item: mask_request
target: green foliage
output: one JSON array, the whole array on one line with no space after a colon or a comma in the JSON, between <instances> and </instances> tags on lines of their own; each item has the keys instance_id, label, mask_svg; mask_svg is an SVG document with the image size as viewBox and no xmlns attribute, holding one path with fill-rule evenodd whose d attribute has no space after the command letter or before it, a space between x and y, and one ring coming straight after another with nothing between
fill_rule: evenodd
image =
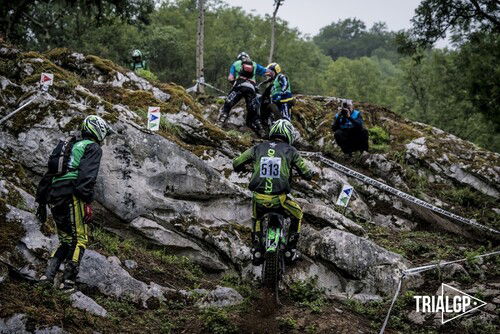
<instances>
[{"instance_id":1,"label":"green foliage","mask_svg":"<svg viewBox=\"0 0 500 334\"><path fill-rule=\"evenodd\" d=\"M148 70L143 69L139 69L135 71L137 75L138 75L150 81L158 81L158 77L155 74Z\"/></svg>"},{"instance_id":2,"label":"green foliage","mask_svg":"<svg viewBox=\"0 0 500 334\"><path fill-rule=\"evenodd\" d=\"M228 334L237 333L237 328L231 321L228 315L227 311L221 308L210 307L203 310L201 314L201 318L204 325L204 328L207 332L215 334Z\"/></svg>"},{"instance_id":3,"label":"green foliage","mask_svg":"<svg viewBox=\"0 0 500 334\"><path fill-rule=\"evenodd\" d=\"M303 281L295 281L289 286L290 290L290 297L297 303L301 306L308 308L315 313L321 312L323 307L325 303L324 294L324 290L317 288L317 276Z\"/></svg>"},{"instance_id":4,"label":"green foliage","mask_svg":"<svg viewBox=\"0 0 500 334\"><path fill-rule=\"evenodd\" d=\"M297 321L291 317L289 316L287 317L282 317L278 318L278 324L279 328L283 331L286 331L293 330L297 328Z\"/></svg>"},{"instance_id":5,"label":"green foliage","mask_svg":"<svg viewBox=\"0 0 500 334\"><path fill-rule=\"evenodd\" d=\"M368 31L365 25L361 20L354 18L349 18L344 20L340 20L322 28L319 34L313 38L314 42L319 46L324 53L335 59L342 57L352 58L367 57L377 54L383 54L387 57L389 53L395 54L395 44L393 43L394 33L388 32L386 24L382 22L376 22Z\"/></svg>"},{"instance_id":6,"label":"green foliage","mask_svg":"<svg viewBox=\"0 0 500 334\"><path fill-rule=\"evenodd\" d=\"M500 13L500 9L496 0L476 0L472 1L452 0L445 1L441 0L423 0L415 11L415 15L412 20L413 26L411 31L413 39L420 45L426 47L433 44L438 38L444 38L449 30L451 31L455 40L464 39L472 32L479 31L498 31L500 23L499 19Z\"/></svg>"},{"instance_id":7,"label":"green foliage","mask_svg":"<svg viewBox=\"0 0 500 334\"><path fill-rule=\"evenodd\" d=\"M494 323L488 322L478 319L468 319L470 320L466 321L464 334L469 334L483 334L498 333L499 329L499 327Z\"/></svg>"},{"instance_id":8,"label":"green foliage","mask_svg":"<svg viewBox=\"0 0 500 334\"><path fill-rule=\"evenodd\" d=\"M385 151L388 149L389 139L389 133L383 128L379 126L375 126L368 129L369 134L369 138L371 142L370 144L370 148L376 151Z\"/></svg>"}]
</instances>

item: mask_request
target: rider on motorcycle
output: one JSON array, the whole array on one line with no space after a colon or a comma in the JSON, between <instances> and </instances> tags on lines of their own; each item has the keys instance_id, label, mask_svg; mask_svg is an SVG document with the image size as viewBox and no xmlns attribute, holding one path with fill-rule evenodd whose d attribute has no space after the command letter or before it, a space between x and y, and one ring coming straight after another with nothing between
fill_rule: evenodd
<instances>
[{"instance_id":1,"label":"rider on motorcycle","mask_svg":"<svg viewBox=\"0 0 500 334\"><path fill-rule=\"evenodd\" d=\"M253 163L253 173L250 181L249 188L253 193L253 212L252 216L253 224L252 241L253 245L252 252L252 264L257 265L262 264L264 252L262 238L261 220L265 213L281 211L290 217L291 221L287 246L288 261L294 261L297 257L296 249L300 231L301 222L303 215L302 210L298 204L288 196L291 190L292 169L296 169L302 178L312 180L313 172L308 168L304 160L292 145L294 140L294 128L288 120L280 119L272 127L269 134L270 140L252 147L233 160L233 169L238 172L243 170L245 165Z\"/></svg>"}]
</instances>

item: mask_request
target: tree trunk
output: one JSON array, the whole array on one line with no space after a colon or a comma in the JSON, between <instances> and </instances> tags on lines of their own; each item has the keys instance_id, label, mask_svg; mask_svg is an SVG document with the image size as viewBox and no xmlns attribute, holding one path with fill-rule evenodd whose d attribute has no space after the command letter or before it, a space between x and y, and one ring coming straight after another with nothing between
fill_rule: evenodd
<instances>
[{"instance_id":1,"label":"tree trunk","mask_svg":"<svg viewBox=\"0 0 500 334\"><path fill-rule=\"evenodd\" d=\"M271 42L269 58L268 59L268 63L271 63L273 60L275 44L275 32L276 18L278 10L282 3L282 0L275 0L275 7L272 18L271 35Z\"/></svg>"},{"instance_id":2,"label":"tree trunk","mask_svg":"<svg viewBox=\"0 0 500 334\"><path fill-rule=\"evenodd\" d=\"M196 58L196 78L198 82L205 83L204 74L204 19L205 9L204 5L206 0L198 0L198 6L199 10L197 28ZM204 85L197 83L197 92L204 93L205 89Z\"/></svg>"}]
</instances>

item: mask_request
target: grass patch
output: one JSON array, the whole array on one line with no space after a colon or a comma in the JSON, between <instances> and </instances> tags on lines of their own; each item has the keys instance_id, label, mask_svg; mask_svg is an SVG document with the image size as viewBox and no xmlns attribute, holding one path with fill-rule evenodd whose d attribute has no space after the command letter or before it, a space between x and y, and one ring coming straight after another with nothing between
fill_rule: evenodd
<instances>
[{"instance_id":1,"label":"grass patch","mask_svg":"<svg viewBox=\"0 0 500 334\"><path fill-rule=\"evenodd\" d=\"M238 332L237 328L232 322L226 310L221 308L214 308L210 307L203 310L200 317L204 325L204 329L205 329L207 333L220 334L232 334Z\"/></svg>"},{"instance_id":2,"label":"grass patch","mask_svg":"<svg viewBox=\"0 0 500 334\"><path fill-rule=\"evenodd\" d=\"M201 278L204 276L202 270L187 257L173 255L164 247L153 246L137 240L129 239L123 239L101 228L96 228L93 232L93 237L94 241L93 248L108 256L112 255L116 256L121 260L131 259L136 261L140 266L130 271L133 276L143 281L147 282L152 281L169 287L191 289L208 283Z\"/></svg>"},{"instance_id":3,"label":"grass patch","mask_svg":"<svg viewBox=\"0 0 500 334\"><path fill-rule=\"evenodd\" d=\"M289 316L287 317L282 317L278 318L278 325L281 331L287 331L297 329L297 321L291 317Z\"/></svg>"},{"instance_id":4,"label":"grass patch","mask_svg":"<svg viewBox=\"0 0 500 334\"><path fill-rule=\"evenodd\" d=\"M317 276L303 281L295 281L289 286L291 299L297 304L301 306L309 309L315 313L320 313L322 309L325 304L325 295L323 290L317 287Z\"/></svg>"}]
</instances>

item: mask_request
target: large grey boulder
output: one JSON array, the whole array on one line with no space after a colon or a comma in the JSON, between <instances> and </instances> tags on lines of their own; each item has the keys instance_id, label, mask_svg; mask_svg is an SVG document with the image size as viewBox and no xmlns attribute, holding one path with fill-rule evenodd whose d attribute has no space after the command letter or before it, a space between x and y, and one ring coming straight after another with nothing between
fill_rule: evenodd
<instances>
[{"instance_id":1,"label":"large grey boulder","mask_svg":"<svg viewBox=\"0 0 500 334\"><path fill-rule=\"evenodd\" d=\"M125 220L130 221L137 217L153 213L158 217L167 221L192 217L210 220L239 218L238 213L243 213L247 210L238 210L238 206L243 208L247 205L239 199L241 192L238 188L230 183L217 172L192 153L181 148L176 144L160 136L147 134L123 122L121 132L126 132L127 136L117 136L110 140L110 144L103 147L104 153L96 189L99 202ZM227 205L231 205L237 209L228 213Z\"/></svg>"},{"instance_id":2,"label":"large grey boulder","mask_svg":"<svg viewBox=\"0 0 500 334\"><path fill-rule=\"evenodd\" d=\"M203 308L208 307L225 307L237 305L243 302L243 298L237 291L232 288L227 287L217 286L215 289L207 293L198 301L197 305Z\"/></svg>"},{"instance_id":3,"label":"large grey boulder","mask_svg":"<svg viewBox=\"0 0 500 334\"><path fill-rule=\"evenodd\" d=\"M189 257L194 262L206 268L213 270L224 270L228 268L217 255L203 248L195 242L180 234L176 231L172 229L168 229L152 220L142 217L138 217L131 222L130 225L152 241L160 245L166 246L177 255Z\"/></svg>"},{"instance_id":4,"label":"large grey boulder","mask_svg":"<svg viewBox=\"0 0 500 334\"><path fill-rule=\"evenodd\" d=\"M432 145L428 143L427 138L421 137L413 140L406 145L406 159L412 162L417 161L437 173L440 178L452 180L471 187L485 194L494 198L500 198L500 154L484 150L473 144L435 128L430 128L438 135L432 138Z\"/></svg>"},{"instance_id":5,"label":"large grey boulder","mask_svg":"<svg viewBox=\"0 0 500 334\"><path fill-rule=\"evenodd\" d=\"M304 226L299 246L302 251L316 262L318 261L327 264L333 273L339 276L339 280L342 281L342 291L350 297L363 296L359 299L367 299L363 295L384 296L392 294L403 271L408 267L402 256L388 251L371 241L348 232L327 227L317 230L309 226Z\"/></svg>"},{"instance_id":6,"label":"large grey boulder","mask_svg":"<svg viewBox=\"0 0 500 334\"><path fill-rule=\"evenodd\" d=\"M29 251L42 251L49 253L57 247L57 238L54 234L48 237L41 233L41 225L35 215L30 212L22 210L12 206L7 206L10 210L6 216L7 221L13 223L11 224L21 223L26 232L21 241Z\"/></svg>"},{"instance_id":7,"label":"large grey boulder","mask_svg":"<svg viewBox=\"0 0 500 334\"><path fill-rule=\"evenodd\" d=\"M37 328L32 332L28 331L26 327L28 319L26 315L17 313L13 315L9 318L5 319L0 319L0 333L5 334L63 334L68 333L61 328L56 326L44 328Z\"/></svg>"},{"instance_id":8,"label":"large grey boulder","mask_svg":"<svg viewBox=\"0 0 500 334\"><path fill-rule=\"evenodd\" d=\"M310 201L302 199L295 199L302 207L306 220L324 226L331 226L337 229L347 231L362 236L366 234L365 230L362 227L330 207L316 201Z\"/></svg>"},{"instance_id":9,"label":"large grey boulder","mask_svg":"<svg viewBox=\"0 0 500 334\"><path fill-rule=\"evenodd\" d=\"M151 298L156 298L160 300L165 300L164 294L173 290L163 287L153 283L147 284L132 277L128 272L115 262L96 252L88 249L83 256L77 281L91 287L95 287L103 294L114 297L127 299L137 303L141 303L146 307L146 302Z\"/></svg>"}]
</instances>

